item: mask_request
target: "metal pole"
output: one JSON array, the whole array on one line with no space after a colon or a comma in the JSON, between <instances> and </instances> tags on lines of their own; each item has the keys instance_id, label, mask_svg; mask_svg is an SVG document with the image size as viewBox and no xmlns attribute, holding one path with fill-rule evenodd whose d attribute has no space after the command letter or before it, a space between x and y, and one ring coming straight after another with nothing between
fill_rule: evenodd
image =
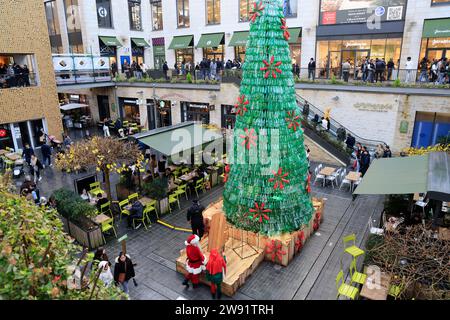
<instances>
[{"instance_id":1,"label":"metal pole","mask_svg":"<svg viewBox=\"0 0 450 320\"><path fill-rule=\"evenodd\" d=\"M156 89L156 85L157 84L153 83L153 91L154 107L154 116L155 126L155 130L157 127L157 110L158 106L157 103Z\"/></svg>"}]
</instances>

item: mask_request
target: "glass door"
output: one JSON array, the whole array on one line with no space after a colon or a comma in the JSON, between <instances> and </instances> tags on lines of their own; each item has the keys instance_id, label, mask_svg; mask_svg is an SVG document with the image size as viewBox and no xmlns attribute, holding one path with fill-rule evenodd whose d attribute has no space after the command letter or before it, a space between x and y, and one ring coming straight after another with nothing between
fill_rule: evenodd
<instances>
[{"instance_id":1,"label":"glass door","mask_svg":"<svg viewBox=\"0 0 450 320\"><path fill-rule=\"evenodd\" d=\"M450 52L450 48L448 49L428 49L427 52L427 59L431 62L434 60L438 60L442 58L446 57L446 51L449 52Z\"/></svg>"},{"instance_id":2,"label":"glass door","mask_svg":"<svg viewBox=\"0 0 450 320\"><path fill-rule=\"evenodd\" d=\"M355 60L354 67L355 71L354 72L354 77L356 81L356 79L360 79L362 78L362 74L361 69L363 62L365 58L370 57L370 51L368 50L356 50L355 53Z\"/></svg>"},{"instance_id":3,"label":"glass door","mask_svg":"<svg viewBox=\"0 0 450 320\"><path fill-rule=\"evenodd\" d=\"M338 79L340 75L341 57L341 51L330 51L329 53L329 57L327 71L327 77L330 78L334 76Z\"/></svg>"}]
</instances>

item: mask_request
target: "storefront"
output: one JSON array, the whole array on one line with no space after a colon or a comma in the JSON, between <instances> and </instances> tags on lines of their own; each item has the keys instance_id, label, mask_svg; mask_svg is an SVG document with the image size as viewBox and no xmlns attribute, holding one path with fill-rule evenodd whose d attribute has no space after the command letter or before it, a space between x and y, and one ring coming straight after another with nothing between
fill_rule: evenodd
<instances>
[{"instance_id":1,"label":"storefront","mask_svg":"<svg viewBox=\"0 0 450 320\"><path fill-rule=\"evenodd\" d=\"M140 112L139 108L138 99L134 98L119 98L119 113L122 120L122 121L126 121L136 123L140 126Z\"/></svg>"},{"instance_id":2,"label":"storefront","mask_svg":"<svg viewBox=\"0 0 450 320\"><path fill-rule=\"evenodd\" d=\"M234 106L232 105L221 105L221 116L222 114L221 121L221 127L223 128L230 129L234 129L236 120L236 115L234 111Z\"/></svg>"},{"instance_id":3,"label":"storefront","mask_svg":"<svg viewBox=\"0 0 450 320\"><path fill-rule=\"evenodd\" d=\"M41 135L42 128L46 133L45 125L45 121L42 119L35 120L31 120L15 123L0 124L0 149L4 149L6 147L12 148L16 150L23 149L26 144L29 144L31 147L36 148L40 147L43 143L44 140L40 139Z\"/></svg>"},{"instance_id":4,"label":"storefront","mask_svg":"<svg viewBox=\"0 0 450 320\"><path fill-rule=\"evenodd\" d=\"M438 60L445 57L450 58L450 18L445 19L425 20L424 25L422 37L421 50L419 60L426 57L430 63L434 60Z\"/></svg>"},{"instance_id":5,"label":"storefront","mask_svg":"<svg viewBox=\"0 0 450 320\"><path fill-rule=\"evenodd\" d=\"M213 34L202 34L196 48L203 48L203 57L207 59L213 60L217 60L224 61L224 43L225 33L215 33Z\"/></svg>"},{"instance_id":6,"label":"storefront","mask_svg":"<svg viewBox=\"0 0 450 320\"><path fill-rule=\"evenodd\" d=\"M109 63L110 67L113 63L117 63L117 48L122 46L122 45L118 40L116 37L111 37L101 36L99 37L100 51L100 55L103 57L108 57L109 59Z\"/></svg>"},{"instance_id":7,"label":"storefront","mask_svg":"<svg viewBox=\"0 0 450 320\"><path fill-rule=\"evenodd\" d=\"M411 146L417 148L430 146L450 140L450 114L446 113L418 112L417 111L415 119L413 135L412 139Z\"/></svg>"},{"instance_id":8,"label":"storefront","mask_svg":"<svg viewBox=\"0 0 450 320\"><path fill-rule=\"evenodd\" d=\"M290 37L288 42L289 44L290 51L292 62L292 64L298 64L300 67L301 63L301 28L289 28L288 30L290 34Z\"/></svg>"},{"instance_id":9,"label":"storefront","mask_svg":"<svg viewBox=\"0 0 450 320\"><path fill-rule=\"evenodd\" d=\"M162 38L153 38L152 41L153 49L154 69L158 70L162 70L163 65L166 60L165 51L165 46L164 37L160 37Z\"/></svg>"},{"instance_id":10,"label":"storefront","mask_svg":"<svg viewBox=\"0 0 450 320\"><path fill-rule=\"evenodd\" d=\"M175 50L175 60L180 68L183 62L189 62L194 65L194 36L189 35L187 36L175 36L170 44L169 49Z\"/></svg>"},{"instance_id":11,"label":"storefront","mask_svg":"<svg viewBox=\"0 0 450 320\"><path fill-rule=\"evenodd\" d=\"M211 106L207 103L189 102L181 101L181 122L191 121L195 121L200 122L204 124L210 124L210 110Z\"/></svg>"},{"instance_id":12,"label":"storefront","mask_svg":"<svg viewBox=\"0 0 450 320\"><path fill-rule=\"evenodd\" d=\"M366 57L373 59L385 59L386 63L392 58L396 69L398 69L401 51L402 39L402 34L384 34L370 37L358 35L352 36L346 36L339 39L320 39L319 37L317 42L316 67L317 77L328 78L333 76L337 77L341 77L341 64L349 59L351 67L350 77L356 79L360 79L362 75L360 71L362 62Z\"/></svg>"},{"instance_id":13,"label":"storefront","mask_svg":"<svg viewBox=\"0 0 450 320\"><path fill-rule=\"evenodd\" d=\"M152 99L148 99L147 102L148 110L147 108L148 113L148 117L149 129L151 130L156 128L165 127L172 125L171 112L171 101L167 100L161 100L157 101L158 106L155 110L155 101Z\"/></svg>"},{"instance_id":14,"label":"storefront","mask_svg":"<svg viewBox=\"0 0 450 320\"><path fill-rule=\"evenodd\" d=\"M146 48L150 46L149 45L143 38L131 38L132 62L136 62L140 65L142 62L142 65L145 61L144 53Z\"/></svg>"}]
</instances>

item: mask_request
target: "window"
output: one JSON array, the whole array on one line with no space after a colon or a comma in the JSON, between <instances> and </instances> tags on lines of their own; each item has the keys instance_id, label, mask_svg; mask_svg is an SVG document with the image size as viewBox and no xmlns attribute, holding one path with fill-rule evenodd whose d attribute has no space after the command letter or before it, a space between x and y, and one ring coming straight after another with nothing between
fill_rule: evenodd
<instances>
[{"instance_id":1,"label":"window","mask_svg":"<svg viewBox=\"0 0 450 320\"><path fill-rule=\"evenodd\" d=\"M298 0L283 0L283 11L284 15L286 18L297 17L297 4Z\"/></svg>"},{"instance_id":2,"label":"window","mask_svg":"<svg viewBox=\"0 0 450 320\"><path fill-rule=\"evenodd\" d=\"M35 60L34 55L20 54L2 54L0 51L0 89L5 88L22 87L37 86L38 84L36 73L34 68L35 64Z\"/></svg>"},{"instance_id":3,"label":"window","mask_svg":"<svg viewBox=\"0 0 450 320\"><path fill-rule=\"evenodd\" d=\"M432 5L446 4L450 4L450 0L432 0Z\"/></svg>"},{"instance_id":4,"label":"window","mask_svg":"<svg viewBox=\"0 0 450 320\"><path fill-rule=\"evenodd\" d=\"M236 120L236 116L235 112L234 107L233 105L221 105L222 113L222 128L230 129L234 129Z\"/></svg>"},{"instance_id":5,"label":"window","mask_svg":"<svg viewBox=\"0 0 450 320\"><path fill-rule=\"evenodd\" d=\"M110 0L96 0L97 6L97 14L98 24L99 28L112 28L112 16L111 5Z\"/></svg>"},{"instance_id":6,"label":"window","mask_svg":"<svg viewBox=\"0 0 450 320\"><path fill-rule=\"evenodd\" d=\"M206 4L207 8L206 7L207 17L207 24L220 24L221 17L220 15L220 11L221 1L219 0L206 0Z\"/></svg>"},{"instance_id":7,"label":"window","mask_svg":"<svg viewBox=\"0 0 450 320\"><path fill-rule=\"evenodd\" d=\"M141 31L142 30L141 17L141 1L139 0L128 0L129 15L130 25L130 29L133 30Z\"/></svg>"},{"instance_id":8,"label":"window","mask_svg":"<svg viewBox=\"0 0 450 320\"><path fill-rule=\"evenodd\" d=\"M244 22L249 21L251 15L250 14L251 10L252 11L253 4L257 1L255 0L240 0L240 4L239 11L240 11L239 20L240 22Z\"/></svg>"},{"instance_id":9,"label":"window","mask_svg":"<svg viewBox=\"0 0 450 320\"><path fill-rule=\"evenodd\" d=\"M47 23L52 52L53 53L62 53L63 50L62 45L61 33L60 26L57 9L57 4L55 0L52 1L44 2Z\"/></svg>"},{"instance_id":10,"label":"window","mask_svg":"<svg viewBox=\"0 0 450 320\"><path fill-rule=\"evenodd\" d=\"M162 1L160 0L150 0L151 7L152 21L152 27L154 31L163 30L163 25L162 6Z\"/></svg>"},{"instance_id":11,"label":"window","mask_svg":"<svg viewBox=\"0 0 450 320\"><path fill-rule=\"evenodd\" d=\"M69 48L71 53L84 53L83 45L81 29L80 16L79 11L78 0L64 0L65 9L66 15L66 20L68 35L69 44Z\"/></svg>"},{"instance_id":12,"label":"window","mask_svg":"<svg viewBox=\"0 0 450 320\"><path fill-rule=\"evenodd\" d=\"M188 27L190 26L189 7L189 0L177 0L177 15L178 27Z\"/></svg>"}]
</instances>

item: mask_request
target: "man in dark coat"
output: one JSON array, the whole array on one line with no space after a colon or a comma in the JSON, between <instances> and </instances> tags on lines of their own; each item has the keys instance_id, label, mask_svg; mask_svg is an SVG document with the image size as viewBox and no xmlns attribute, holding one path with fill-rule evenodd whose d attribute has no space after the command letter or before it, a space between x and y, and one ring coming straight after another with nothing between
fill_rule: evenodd
<instances>
[{"instance_id":1,"label":"man in dark coat","mask_svg":"<svg viewBox=\"0 0 450 320\"><path fill-rule=\"evenodd\" d=\"M348 148L352 151L353 151L355 143L356 142L355 137L354 137L349 133L348 132L347 138L345 142L347 146L347 148Z\"/></svg>"},{"instance_id":2,"label":"man in dark coat","mask_svg":"<svg viewBox=\"0 0 450 320\"><path fill-rule=\"evenodd\" d=\"M361 162L361 176L363 177L368 169L370 165L370 155L367 150L366 147L362 147Z\"/></svg>"},{"instance_id":3,"label":"man in dark coat","mask_svg":"<svg viewBox=\"0 0 450 320\"><path fill-rule=\"evenodd\" d=\"M26 142L25 147L23 150L22 157L24 157L26 162L27 162L29 166L31 162L31 156L35 154L33 148L32 149L28 143L27 144Z\"/></svg>"},{"instance_id":4,"label":"man in dark coat","mask_svg":"<svg viewBox=\"0 0 450 320\"><path fill-rule=\"evenodd\" d=\"M44 165L51 166L52 166L51 161L52 150L50 146L46 143L44 144L43 144L41 148L43 159L43 161Z\"/></svg>"},{"instance_id":5,"label":"man in dark coat","mask_svg":"<svg viewBox=\"0 0 450 320\"><path fill-rule=\"evenodd\" d=\"M315 58L311 58L309 63L308 64L308 79L315 80L315 75L316 63L314 59Z\"/></svg>"},{"instance_id":6,"label":"man in dark coat","mask_svg":"<svg viewBox=\"0 0 450 320\"><path fill-rule=\"evenodd\" d=\"M308 102L304 102L306 103L303 105L302 115L303 113L304 120L308 121L309 111L310 113L310 108Z\"/></svg>"},{"instance_id":7,"label":"man in dark coat","mask_svg":"<svg viewBox=\"0 0 450 320\"><path fill-rule=\"evenodd\" d=\"M134 219L140 219L143 217L144 207L140 201L135 201L132 205L132 206L130 210L130 214L128 218L128 227L131 227ZM137 229L142 225L140 224L135 228Z\"/></svg>"},{"instance_id":8,"label":"man in dark coat","mask_svg":"<svg viewBox=\"0 0 450 320\"><path fill-rule=\"evenodd\" d=\"M193 205L188 209L187 214L187 221L191 223L192 231L192 233L198 235L200 239L201 239L204 233L204 225L203 216L202 214L205 208L199 203L198 199L194 199L196 200L193 200Z\"/></svg>"}]
</instances>

